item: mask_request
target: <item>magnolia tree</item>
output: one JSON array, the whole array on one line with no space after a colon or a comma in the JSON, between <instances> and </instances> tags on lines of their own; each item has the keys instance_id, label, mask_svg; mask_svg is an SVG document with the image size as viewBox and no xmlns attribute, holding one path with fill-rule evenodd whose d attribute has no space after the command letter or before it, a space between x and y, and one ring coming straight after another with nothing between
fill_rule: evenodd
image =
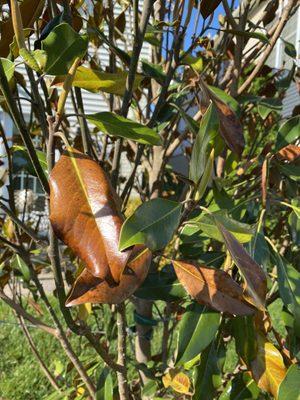
<instances>
[{"instance_id":1,"label":"magnolia tree","mask_svg":"<svg viewBox=\"0 0 300 400\"><path fill-rule=\"evenodd\" d=\"M253 23L257 1L243 1L236 10L226 0L122 1L13 1L2 1L0 84L2 110L12 118L17 134L11 139L3 124L0 131L4 150L2 162L7 190L1 198L1 261L0 298L13 310L35 358L55 391L51 398L130 399L262 399L297 400L300 392L300 372L297 366L300 344L300 242L299 153L299 107L288 120L282 118L282 102L288 88L297 77L294 45L281 39L284 27L297 10L297 0L267 2ZM16 205L14 169L18 161L26 172L37 177L49 206L49 233L42 236L24 204L22 213ZM57 340L69 361L68 373L76 376L71 385L56 376L32 335L31 325ZM107 101L107 110L89 115L83 100L83 90L96 93ZM271 68L267 61L279 39L292 67ZM50 266L55 284L54 294L44 288L40 279L42 270ZM174 167L174 153L189 166L187 173ZM105 48L109 57L108 65L103 63L98 51ZM148 46L152 58L142 59L142 47ZM72 115L65 110L67 98L73 103ZM24 114L24 102L32 108L28 119ZM125 160L130 167L125 175L120 168ZM75 116L79 129L75 132L70 122ZM73 347L72 339L81 336L80 346ZM38 312L42 304L51 319ZM16 70L21 63L23 74ZM83 348L89 351L83 358Z\"/></svg>"}]
</instances>

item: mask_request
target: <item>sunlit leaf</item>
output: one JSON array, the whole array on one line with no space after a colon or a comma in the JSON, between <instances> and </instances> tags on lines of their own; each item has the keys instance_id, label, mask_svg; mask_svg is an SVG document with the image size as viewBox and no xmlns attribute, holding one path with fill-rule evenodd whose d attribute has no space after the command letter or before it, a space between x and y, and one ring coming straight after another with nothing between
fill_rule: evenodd
<instances>
[{"instance_id":1,"label":"sunlit leaf","mask_svg":"<svg viewBox=\"0 0 300 400\"><path fill-rule=\"evenodd\" d=\"M299 138L300 128L300 116L296 116L294 117L289 119L280 126L277 136L276 145L275 147L276 151L277 151L298 139Z\"/></svg>"},{"instance_id":2,"label":"sunlit leaf","mask_svg":"<svg viewBox=\"0 0 300 400\"><path fill-rule=\"evenodd\" d=\"M194 303L188 306L179 325L179 329L177 349L176 365L181 365L191 360L203 351L211 342L215 336L220 323L220 314L210 310L205 306L200 305L196 303Z\"/></svg>"},{"instance_id":3,"label":"sunlit leaf","mask_svg":"<svg viewBox=\"0 0 300 400\"><path fill-rule=\"evenodd\" d=\"M284 378L286 374L286 368L284 364L283 359L281 354L273 344L269 342L263 337L259 335L258 338L258 350L256 358L251 362L251 371L254 379L259 387L264 390L271 394L276 398L278 397L278 393L279 387Z\"/></svg>"},{"instance_id":4,"label":"sunlit leaf","mask_svg":"<svg viewBox=\"0 0 300 400\"><path fill-rule=\"evenodd\" d=\"M226 228L216 218L216 223L223 237L226 246L231 255L232 258L239 269L241 273L245 280L246 284L245 290L252 300L255 306L261 309L264 309L265 297L266 297L267 283L265 274L261 267L253 260L244 248Z\"/></svg>"},{"instance_id":5,"label":"sunlit leaf","mask_svg":"<svg viewBox=\"0 0 300 400\"><path fill-rule=\"evenodd\" d=\"M95 93L102 91L102 92L114 94L122 96L125 90L128 73L124 72L118 72L114 73L102 72L82 66L77 68L72 85L89 91ZM62 86L65 80L65 76L57 76L52 82L51 86ZM136 74L134 83L133 90L137 89L141 82L144 77L142 75Z\"/></svg>"},{"instance_id":6,"label":"sunlit leaf","mask_svg":"<svg viewBox=\"0 0 300 400\"><path fill-rule=\"evenodd\" d=\"M85 262L88 271L94 276L103 279L108 278L118 282L127 262L130 252L119 252L118 247L119 236L123 220L116 202L116 196L105 173L97 163L84 154L72 148L68 148L66 153L62 155L60 159L56 164L50 175L50 220L56 235L66 244Z\"/></svg>"},{"instance_id":7,"label":"sunlit leaf","mask_svg":"<svg viewBox=\"0 0 300 400\"><path fill-rule=\"evenodd\" d=\"M291 162L296 160L299 156L300 158L300 146L290 144L284 147L276 153L277 158ZM300 132L299 130L299 134L300 136Z\"/></svg>"},{"instance_id":8,"label":"sunlit leaf","mask_svg":"<svg viewBox=\"0 0 300 400\"><path fill-rule=\"evenodd\" d=\"M243 299L243 290L225 271L206 267L207 266L197 266L184 261L172 260L178 279L190 295L197 300L200 304L204 304L219 311L228 313L232 315L248 315L253 313L253 308Z\"/></svg>"},{"instance_id":9,"label":"sunlit leaf","mask_svg":"<svg viewBox=\"0 0 300 400\"><path fill-rule=\"evenodd\" d=\"M73 306L85 303L98 303L117 304L125 301L128 297L134 293L137 288L141 285L147 275L151 261L152 256L150 251L140 246L136 246L131 253L130 258L124 270L118 285L111 285L106 281L99 278L91 274L86 267L76 280L68 297L66 303L67 306Z\"/></svg>"},{"instance_id":10,"label":"sunlit leaf","mask_svg":"<svg viewBox=\"0 0 300 400\"><path fill-rule=\"evenodd\" d=\"M290 366L286 374L286 375L280 385L278 395L278 400L300 400L300 369L299 365L295 364Z\"/></svg>"},{"instance_id":11,"label":"sunlit leaf","mask_svg":"<svg viewBox=\"0 0 300 400\"><path fill-rule=\"evenodd\" d=\"M73 30L69 24L63 22L54 28L46 38L42 42L42 50L45 51L47 58L44 72L50 75L63 75L67 74L76 57L82 58L85 54L87 49L88 41L87 36L82 36Z\"/></svg>"},{"instance_id":12,"label":"sunlit leaf","mask_svg":"<svg viewBox=\"0 0 300 400\"><path fill-rule=\"evenodd\" d=\"M124 223L122 227L119 245L120 250L123 250L135 244L144 244L153 251L161 249L165 247L171 239L178 225L181 211L181 204L176 202L160 198L143 203Z\"/></svg>"},{"instance_id":13,"label":"sunlit leaf","mask_svg":"<svg viewBox=\"0 0 300 400\"><path fill-rule=\"evenodd\" d=\"M94 124L102 131L110 135L124 138L136 141L143 144L160 145L161 143L161 139L158 133L152 129L148 128L148 127L131 120L110 112L98 112L100 113L90 114L86 116L87 120Z\"/></svg>"},{"instance_id":14,"label":"sunlit leaf","mask_svg":"<svg viewBox=\"0 0 300 400\"><path fill-rule=\"evenodd\" d=\"M24 260L17 254L13 257L13 258L11 262L12 269L13 268L17 270L21 273L25 281L29 282L31 277L30 270L28 266Z\"/></svg>"},{"instance_id":15,"label":"sunlit leaf","mask_svg":"<svg viewBox=\"0 0 300 400\"><path fill-rule=\"evenodd\" d=\"M176 370L170 370L167 374L162 377L162 379L163 383L166 388L170 387L176 391L176 392L185 394L189 394L190 385L190 381L188 376L182 372L176 372Z\"/></svg>"}]
</instances>

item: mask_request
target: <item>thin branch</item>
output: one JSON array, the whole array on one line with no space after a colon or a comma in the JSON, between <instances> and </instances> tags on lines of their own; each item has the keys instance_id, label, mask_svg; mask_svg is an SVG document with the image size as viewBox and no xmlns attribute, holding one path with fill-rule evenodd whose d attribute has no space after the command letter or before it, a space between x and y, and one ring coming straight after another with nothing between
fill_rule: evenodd
<instances>
[{"instance_id":1,"label":"thin branch","mask_svg":"<svg viewBox=\"0 0 300 400\"><path fill-rule=\"evenodd\" d=\"M266 49L263 53L256 66L252 72L246 80L241 86L238 90L239 95L243 93L251 84L258 74L265 63L270 54L274 47L284 28L290 16L290 14L293 8L297 3L297 0L290 0L284 8L280 21L273 35L268 44Z\"/></svg>"},{"instance_id":2,"label":"thin branch","mask_svg":"<svg viewBox=\"0 0 300 400\"><path fill-rule=\"evenodd\" d=\"M126 360L126 339L127 335L126 330L126 312L125 303L120 303L122 304L116 305L117 315L118 344L118 363L123 366L123 371L117 373L119 394L120 396L120 400L129 400L129 389L127 377Z\"/></svg>"}]
</instances>

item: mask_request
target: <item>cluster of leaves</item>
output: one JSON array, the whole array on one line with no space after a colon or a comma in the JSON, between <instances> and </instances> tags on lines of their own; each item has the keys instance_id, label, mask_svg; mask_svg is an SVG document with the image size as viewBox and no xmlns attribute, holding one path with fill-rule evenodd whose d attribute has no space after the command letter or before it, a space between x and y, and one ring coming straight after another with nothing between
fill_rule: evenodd
<instances>
[{"instance_id":1,"label":"cluster of leaves","mask_svg":"<svg viewBox=\"0 0 300 400\"><path fill-rule=\"evenodd\" d=\"M1 206L7 214L2 220L0 297L13 307L19 317L55 333L26 312L18 288L20 276L33 299L45 302L68 355L71 348L39 282L39 273L50 264L55 274L56 292L64 318L72 331L83 336L110 367L103 370L97 395L87 373L72 354L71 359L86 388L83 392L76 390L67 396L111 399L117 388L113 376L117 371L119 399L162 398L229 399L268 398L296 400L299 396L300 279L299 262L300 229L299 164L299 111L296 107L289 119L282 121L282 100L295 75L295 65L290 71L273 69L265 64L257 68L260 51L263 59L278 37L273 36L280 30L267 30L268 23L281 24L275 18L275 1L264 10L264 34L248 18L253 3L246 4L243 16L236 18L224 0L225 19L221 23L219 39L214 41L204 34L211 26L213 14L222 1L169 1L166 7L153 7L153 1L146 0L141 16L130 3L121 2L124 10L115 18L111 1L108 7L96 1L91 10L79 2L63 3L63 11L32 0L25 0L19 5L15 0L10 2L10 15L2 24L0 75L1 107L11 115L24 143L10 148L6 132L0 130L7 155L8 199L1 199ZM39 236L25 219L16 208L12 174L21 169L38 178L49 199L49 258ZM118 319L118 360L109 354L109 341L102 340L88 328L87 316L98 303L110 304ZM103 94L110 105L110 110L85 115L81 90ZM126 308L131 300L135 304L136 358L126 353ZM133 7L135 32L131 55L125 52L119 43L126 42L126 15ZM162 353L152 356L149 352L152 330L163 322ZM34 118L25 122L18 101L20 87L30 96ZM80 132L73 134L68 117L64 112L67 96L71 97ZM178 173L171 158L177 149L189 164L189 174ZM89 46L109 49L110 66L108 72ZM270 306L276 301L282 310L284 329L280 330L270 314ZM124 218L132 190L143 202ZM122 176L119 166L122 153L133 166L130 176ZM154 62L139 60L143 43L151 46ZM224 374L224 366L233 345L236 361L230 373ZM19 61L25 64L32 91L27 88L24 77L14 69ZM196 29L188 47L183 47L187 29L196 20ZM131 385L127 379L127 363L137 368ZM64 244L63 259L66 269L62 270L57 238ZM295 59L293 44L285 42L286 54ZM34 33L37 39L32 50L25 41ZM13 291L13 301L2 291L9 283ZM33 134L40 136L40 149L35 148L32 139ZM287 10L295 13L297 1L290 0ZM68 297L64 293L63 276L71 288ZM67 307L79 306L77 318ZM152 317L151 306L158 310L158 319ZM200 32L197 28L200 18L204 23ZM61 154L54 166L55 152ZM107 333L111 326L101 326Z\"/></svg>"}]
</instances>

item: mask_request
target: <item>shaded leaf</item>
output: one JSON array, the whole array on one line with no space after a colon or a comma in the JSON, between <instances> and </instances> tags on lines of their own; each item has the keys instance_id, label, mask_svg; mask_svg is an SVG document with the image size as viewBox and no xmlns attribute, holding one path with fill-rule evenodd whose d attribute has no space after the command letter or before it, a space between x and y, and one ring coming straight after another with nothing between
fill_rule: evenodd
<instances>
[{"instance_id":1,"label":"shaded leaf","mask_svg":"<svg viewBox=\"0 0 300 400\"><path fill-rule=\"evenodd\" d=\"M41 13L44 7L44 1L36 0L24 0L20 3L19 7L22 19L23 27L26 28L32 28L34 23ZM1 22L1 32L6 34L1 34L0 49L0 57L6 57L9 53L10 49L9 45L13 42L14 32L11 16L5 22Z\"/></svg>"},{"instance_id":2,"label":"shaded leaf","mask_svg":"<svg viewBox=\"0 0 300 400\"><path fill-rule=\"evenodd\" d=\"M297 52L295 47L294 44L287 41L282 38L281 39L284 44L284 50L286 54L290 56L290 57L295 59L297 55Z\"/></svg>"},{"instance_id":3,"label":"shaded leaf","mask_svg":"<svg viewBox=\"0 0 300 400\"><path fill-rule=\"evenodd\" d=\"M220 314L210 310L205 306L195 303L189 305L185 311L184 315L179 324L178 330L179 329L177 349L176 365L181 365L192 360L208 346L214 338L218 329L220 322Z\"/></svg>"},{"instance_id":4,"label":"shaded leaf","mask_svg":"<svg viewBox=\"0 0 300 400\"><path fill-rule=\"evenodd\" d=\"M136 246L132 252L129 260L125 268L118 285L111 285L106 281L92 275L86 267L76 280L68 297L66 303L68 307L85 303L98 303L117 304L122 302L128 298L141 284L147 276L152 256L150 251L140 246Z\"/></svg>"},{"instance_id":5,"label":"shaded leaf","mask_svg":"<svg viewBox=\"0 0 300 400\"><path fill-rule=\"evenodd\" d=\"M279 389L278 396L278 400L300 400L300 366L295 364L290 366L283 381L281 383Z\"/></svg>"},{"instance_id":6,"label":"shaded leaf","mask_svg":"<svg viewBox=\"0 0 300 400\"><path fill-rule=\"evenodd\" d=\"M140 287L134 294L137 297L154 301L158 300L169 301L176 301L186 297L186 293L182 286L178 281L175 274L171 274L160 271L162 272L149 273L147 277L143 283Z\"/></svg>"},{"instance_id":7,"label":"shaded leaf","mask_svg":"<svg viewBox=\"0 0 300 400\"><path fill-rule=\"evenodd\" d=\"M273 259L277 267L278 281L280 296L283 301L285 305L294 316L294 323L295 331L298 337L300 337L300 273L291 265L284 260L275 250L272 254Z\"/></svg>"},{"instance_id":8,"label":"shaded leaf","mask_svg":"<svg viewBox=\"0 0 300 400\"><path fill-rule=\"evenodd\" d=\"M159 135L156 131L129 119L123 117L119 115L109 112L98 112L100 113L90 114L86 116L87 120L94 124L102 131L110 135L124 138L133 140L143 144L160 145L161 143L161 139Z\"/></svg>"},{"instance_id":9,"label":"shaded leaf","mask_svg":"<svg viewBox=\"0 0 300 400\"><path fill-rule=\"evenodd\" d=\"M196 184L203 174L205 167L207 155L206 156L207 147L211 139L217 134L219 125L217 117L216 107L211 103L201 120L199 131L197 135L194 143L191 157L190 166L189 176Z\"/></svg>"},{"instance_id":10,"label":"shaded leaf","mask_svg":"<svg viewBox=\"0 0 300 400\"><path fill-rule=\"evenodd\" d=\"M147 202L138 207L136 211L123 224L120 237L119 249L123 250L135 244L144 244L153 251L164 248L170 241L178 225L181 211L181 204L173 201L167 200L162 198L158 198Z\"/></svg>"},{"instance_id":11,"label":"shaded leaf","mask_svg":"<svg viewBox=\"0 0 300 400\"><path fill-rule=\"evenodd\" d=\"M162 377L162 379L163 383L166 388L170 387L176 391L176 392L185 394L189 394L190 385L190 381L188 376L182 372L176 372L176 370L172 370Z\"/></svg>"},{"instance_id":12,"label":"shaded leaf","mask_svg":"<svg viewBox=\"0 0 300 400\"><path fill-rule=\"evenodd\" d=\"M118 72L114 73L102 72L82 66L77 68L74 79L72 85L89 91L95 93L100 91L113 94L119 95L123 95L125 90L128 73L124 72ZM52 82L51 86L62 86L65 80L65 76L56 76ZM136 90L144 77L142 75L136 74L133 89Z\"/></svg>"},{"instance_id":13,"label":"shaded leaf","mask_svg":"<svg viewBox=\"0 0 300 400\"><path fill-rule=\"evenodd\" d=\"M30 270L28 266L24 260L17 254L13 257L13 258L11 262L11 267L17 270L21 273L23 277L26 282L29 282L31 277Z\"/></svg>"},{"instance_id":14,"label":"shaded leaf","mask_svg":"<svg viewBox=\"0 0 300 400\"><path fill-rule=\"evenodd\" d=\"M272 394L276 399L278 394L278 389L286 374L286 368L284 364L283 359L280 353L275 346L271 342L267 342L265 338L259 335L258 338L258 351L255 359L251 363L251 370L253 377L260 388Z\"/></svg>"},{"instance_id":15,"label":"shaded leaf","mask_svg":"<svg viewBox=\"0 0 300 400\"><path fill-rule=\"evenodd\" d=\"M202 352L199 365L195 368L194 381L194 394L193 398L200 400L213 400L216 398L215 395L216 390L222 383L221 379L222 371L225 359L225 350L222 344L214 340L210 346L206 350Z\"/></svg>"},{"instance_id":16,"label":"shaded leaf","mask_svg":"<svg viewBox=\"0 0 300 400\"><path fill-rule=\"evenodd\" d=\"M111 373L108 367L104 367L98 379L97 378L96 396L96 400L113 400L113 381Z\"/></svg>"},{"instance_id":17,"label":"shaded leaf","mask_svg":"<svg viewBox=\"0 0 300 400\"><path fill-rule=\"evenodd\" d=\"M213 13L216 8L218 7L221 2L221 0L201 0L200 6L200 10L202 15L204 19L206 18Z\"/></svg>"},{"instance_id":18,"label":"shaded leaf","mask_svg":"<svg viewBox=\"0 0 300 400\"><path fill-rule=\"evenodd\" d=\"M296 116L294 117L289 119L281 125L278 132L277 137L275 148L276 152L277 151L299 138L300 130L300 116Z\"/></svg>"},{"instance_id":19,"label":"shaded leaf","mask_svg":"<svg viewBox=\"0 0 300 400\"><path fill-rule=\"evenodd\" d=\"M208 85L209 90L216 96L231 108L236 114L239 117L241 113L241 110L240 105L238 101L223 90L219 88L214 86Z\"/></svg>"},{"instance_id":20,"label":"shaded leaf","mask_svg":"<svg viewBox=\"0 0 300 400\"><path fill-rule=\"evenodd\" d=\"M232 320L233 335L235 339L236 352L242 359L248 366L255 357L257 352L256 331L254 324L253 317L251 316L240 316L242 317L237 317Z\"/></svg>"},{"instance_id":21,"label":"shaded leaf","mask_svg":"<svg viewBox=\"0 0 300 400\"><path fill-rule=\"evenodd\" d=\"M13 146L13 169L14 173L18 173L19 171L23 169L29 173L31 175L36 176L36 173L28 154L26 147L17 145L19 146ZM36 150L37 157L43 171L47 178L48 178L48 168L47 164L46 155L45 153L39 150Z\"/></svg>"},{"instance_id":22,"label":"shaded leaf","mask_svg":"<svg viewBox=\"0 0 300 400\"><path fill-rule=\"evenodd\" d=\"M45 73L51 75L63 75L67 74L76 57L83 58L86 52L88 43L88 38L80 35L72 29L70 25L64 22L55 27L46 38L42 42L42 50L45 51L47 58L45 66Z\"/></svg>"},{"instance_id":23,"label":"shaded leaf","mask_svg":"<svg viewBox=\"0 0 300 400\"><path fill-rule=\"evenodd\" d=\"M214 158L215 153L213 148L207 160L205 168L203 174L201 178L195 194L195 201L199 201L203 196L205 192L210 181L213 170L214 164Z\"/></svg>"},{"instance_id":24,"label":"shaded leaf","mask_svg":"<svg viewBox=\"0 0 300 400\"><path fill-rule=\"evenodd\" d=\"M260 32L238 31L240 30L224 29L226 30L221 30L224 32L239 36L241 36L247 39L253 38L251 39L256 39L266 44L270 43L269 42L269 40L266 35Z\"/></svg>"},{"instance_id":25,"label":"shaded leaf","mask_svg":"<svg viewBox=\"0 0 300 400\"><path fill-rule=\"evenodd\" d=\"M156 64L150 63L150 62L146 60L142 60L142 67L143 73L151 78L152 78L162 85L163 85L166 79L166 75L163 70L161 66Z\"/></svg>"},{"instance_id":26,"label":"shaded leaf","mask_svg":"<svg viewBox=\"0 0 300 400\"><path fill-rule=\"evenodd\" d=\"M246 286L245 289L247 293L252 299L255 306L261 309L264 309L264 306L267 288L267 283L265 274L261 267L253 260L244 248L226 228L216 219L216 223L223 237L226 246L231 255L232 258L239 269L246 282Z\"/></svg>"},{"instance_id":27,"label":"shaded leaf","mask_svg":"<svg viewBox=\"0 0 300 400\"><path fill-rule=\"evenodd\" d=\"M118 247L119 236L123 219L116 204L117 198L102 168L93 160L84 154L72 148L68 148L66 153L62 155L60 159L56 164L50 175L50 220L56 235L66 244L85 262L88 271L96 277L103 279L108 278L118 282L127 262L130 252L119 252Z\"/></svg>"},{"instance_id":28,"label":"shaded leaf","mask_svg":"<svg viewBox=\"0 0 300 400\"><path fill-rule=\"evenodd\" d=\"M228 313L234 315L248 315L253 313L253 309L251 305L246 302L243 297L243 290L225 271L216 269L209 268L205 266L197 266L183 261L173 260L172 262L178 278L181 283L190 295L197 300L200 304L204 304L219 311Z\"/></svg>"},{"instance_id":29,"label":"shaded leaf","mask_svg":"<svg viewBox=\"0 0 300 400\"><path fill-rule=\"evenodd\" d=\"M216 107L220 125L220 133L230 149L239 156L242 154L245 144L242 125L234 112L228 104L223 101L209 89L206 85L202 84L202 86L205 92L212 101L215 106Z\"/></svg>"}]
</instances>

